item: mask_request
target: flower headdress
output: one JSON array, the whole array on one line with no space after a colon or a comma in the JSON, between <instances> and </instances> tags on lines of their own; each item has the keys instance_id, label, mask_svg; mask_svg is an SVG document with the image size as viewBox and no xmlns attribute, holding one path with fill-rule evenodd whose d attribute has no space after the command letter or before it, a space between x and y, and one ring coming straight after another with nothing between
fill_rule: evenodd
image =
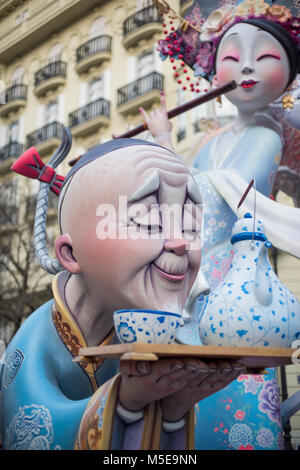
<instances>
[{"instance_id":1,"label":"flower headdress","mask_svg":"<svg viewBox=\"0 0 300 470\"><path fill-rule=\"evenodd\" d=\"M280 0L280 5L271 0L217 0L209 2L201 0L195 0L184 18L176 14L164 0L153 0L164 17L164 27L167 28L167 22L170 22L170 30L164 29L166 38L158 41L158 51L164 61L168 56L173 64L174 77L186 90L187 86L183 83L185 78L189 84L191 91L199 91L196 84L192 83L185 65L190 66L194 71L195 76L211 81L215 73L215 61L218 45L224 33L236 23L247 20L268 20L278 24L286 31L296 47L300 50L300 0ZM178 19L180 22L179 28L175 28L174 23ZM180 67L175 64L175 60L180 60Z\"/></svg>"}]
</instances>

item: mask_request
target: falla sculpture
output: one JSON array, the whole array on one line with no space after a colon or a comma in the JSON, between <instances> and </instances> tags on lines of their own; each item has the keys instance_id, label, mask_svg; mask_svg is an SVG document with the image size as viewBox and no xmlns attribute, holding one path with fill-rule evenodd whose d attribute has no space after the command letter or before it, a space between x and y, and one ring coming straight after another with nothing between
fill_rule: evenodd
<instances>
[{"instance_id":1,"label":"falla sculpture","mask_svg":"<svg viewBox=\"0 0 300 470\"><path fill-rule=\"evenodd\" d=\"M164 38L159 40L157 48L163 60L170 61L178 87L198 93L201 79L206 79L206 88L220 86L233 79L238 87L226 95L229 101L237 107L237 115L232 125L218 129L206 138L193 163L192 172L202 195L204 211L203 245L200 271L189 296L184 327L178 332L178 340L184 344L214 344L255 345L254 334L250 335L249 328L232 326L241 333L230 340L225 335L225 322L213 302L226 289L224 283L234 275L236 266L243 268L244 242L231 243L233 231L239 230L241 223L251 227L253 219L239 219L237 206L251 179L256 180L256 218L264 225L268 241L281 250L299 258L300 212L298 208L281 205L270 198L273 183L280 164L299 171L298 144L299 134L297 130L291 133L283 120L278 118L271 104L283 95L282 106L285 111L297 105L290 91L297 86L294 82L299 71L300 22L298 2L251 0L207 2L195 0L183 19L164 1L157 0L156 4L164 16ZM280 416L280 399L275 369L268 369L268 375L242 376L224 389L199 403L196 410L195 446L202 450L255 449L280 449L284 446ZM253 278L262 279L260 266L267 265L267 246L258 240L262 247L259 266L253 264L249 275L246 264L239 286L253 280L251 293L240 292L245 306L248 295L258 303L275 302L281 287L270 270L272 295L269 290L266 296ZM172 124L167 118L166 101L163 95L161 109L148 113L141 109L144 120L157 142L170 149L174 148L171 138ZM295 322L288 341L280 335L281 324L274 325L272 341L279 341L272 344L289 344L299 331L298 304L295 300L294 317L289 320ZM253 214L254 188L243 204L243 212ZM267 308L265 304L255 317L263 321ZM226 322L232 321L230 310ZM267 347L268 339L261 345Z\"/></svg>"},{"instance_id":2,"label":"falla sculpture","mask_svg":"<svg viewBox=\"0 0 300 470\"><path fill-rule=\"evenodd\" d=\"M217 54L217 35L223 33L218 45L223 58L216 62L218 85L236 78L239 86L227 95L239 108L234 148L231 134L210 143L210 153L205 150L192 173L168 147L170 128L165 110L154 115L161 134L154 132L158 144L134 139L115 139L92 149L78 160L65 178L54 170L68 155L71 145L70 131L65 127L61 146L45 166L35 148L30 149L15 162L12 169L25 176L38 179L41 183L37 202L34 239L39 262L53 277L53 298L30 316L8 346L1 376L1 433L4 449L95 449L225 449L281 448L282 444L278 387L273 370L267 375L248 375L244 365L233 361L214 361L183 357L161 358L157 362L98 359L93 363L73 362L82 347L119 344L114 329L113 314L117 311L155 313L163 324L164 312L181 316L188 296L199 272L201 253L202 213L204 209L204 242L200 275L206 290L217 262L224 261L222 275L229 271L231 260L230 238L235 219L234 209L250 178L257 177L257 218L263 221L271 241L294 254L298 254L295 234L299 229L298 211L285 209L285 219L280 222L273 217L276 203L268 200L268 194L282 151L282 140L273 129L256 126L253 115L262 105L267 106L291 84L299 67L298 47L299 21L284 7L273 20L277 9L262 0L248 0L217 11L218 21L208 22L207 35L199 45L197 71L213 80L214 63L211 59ZM56 260L49 257L46 242L46 218L49 189L57 193L60 234L55 243ZM198 319L200 301L190 322L179 329L178 341L199 345ZM157 207L174 205L180 208L180 217L167 218ZM107 223L118 236L104 236L101 223L104 205L107 210ZM193 15L205 25L198 1L188 13L188 21ZM257 80L253 79L257 64L268 60L268 66L259 67ZM133 334L125 316L122 328ZM119 198L126 196L126 208L119 204ZM246 63L252 54L255 49L255 63ZM149 129L154 130L150 119L144 111ZM212 226L219 228L213 234L205 230ZM193 34L199 35L200 28L193 28ZM173 46L180 50L183 40ZM286 21L290 26L289 30L284 28Z\"/></svg>"},{"instance_id":3,"label":"falla sculpture","mask_svg":"<svg viewBox=\"0 0 300 470\"><path fill-rule=\"evenodd\" d=\"M98 359L92 363L74 362L83 347L120 344L118 338L131 340L142 334L148 343L153 332L165 342L173 342L169 330L174 327L174 335L181 323L182 309L200 266L202 203L198 188L189 170L174 153L156 144L136 139L119 139L102 144L83 155L64 178L54 170L68 154L71 146L70 129L64 128L62 144L46 166L34 148L28 149L11 168L22 175L40 180L41 184L37 202L34 239L38 258L44 269L55 276L53 282L53 298L31 315L19 330L7 348L1 379L1 432L4 450L37 450L74 449L78 450L155 449L192 449L194 445L194 405L200 400L225 386L247 369L236 361L205 361L191 357L162 358L156 362L109 359ZM56 260L49 257L46 241L46 216L50 188L58 197L58 220L61 232L55 243ZM159 207L168 208L175 204L181 217L168 217L168 210L160 214ZM122 309L121 323L117 323L116 315Z\"/></svg>"}]
</instances>

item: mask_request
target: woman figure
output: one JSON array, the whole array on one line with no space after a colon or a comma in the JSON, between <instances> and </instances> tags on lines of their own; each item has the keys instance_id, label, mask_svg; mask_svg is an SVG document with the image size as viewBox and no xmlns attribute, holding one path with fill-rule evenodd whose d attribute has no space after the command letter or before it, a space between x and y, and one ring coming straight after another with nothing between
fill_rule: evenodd
<instances>
[{"instance_id":1,"label":"woman figure","mask_svg":"<svg viewBox=\"0 0 300 470\"><path fill-rule=\"evenodd\" d=\"M269 199L275 175L282 156L283 141L279 125L268 116L268 106L290 88L299 70L299 55L300 21L284 6L271 6L261 0L248 0L237 4L223 7L209 17L202 29L200 52L193 67L201 75L211 80L213 86L220 86L231 80L235 80L239 87L227 95L228 99L237 106L238 114L231 128L218 133L200 151L194 162L194 176L200 187L204 209L204 237L200 278L203 294L197 296L191 317L182 330L179 341L190 344L201 344L198 335L198 323L207 290L207 283L212 290L220 283L231 266L232 248L230 242L232 226L237 219L237 205L249 182L255 177L257 193L257 212L263 221L269 238L275 246L300 258L300 250L296 242L300 227L300 216L296 209L284 206L284 212L279 211L279 205ZM283 447L280 417L280 403L275 370L269 370L269 375L241 376L229 386L198 404L197 410L196 449L277 449ZM140 109L154 137L164 146L173 147L170 138L171 124L168 120L163 96L161 110L148 115ZM253 211L253 194L250 193L242 207L244 212ZM181 59L184 54L184 41L181 41ZM200 284L190 293L193 299ZM212 15L220 21L211 22ZM264 115L269 117L262 121ZM164 50L161 43L159 49Z\"/></svg>"}]
</instances>

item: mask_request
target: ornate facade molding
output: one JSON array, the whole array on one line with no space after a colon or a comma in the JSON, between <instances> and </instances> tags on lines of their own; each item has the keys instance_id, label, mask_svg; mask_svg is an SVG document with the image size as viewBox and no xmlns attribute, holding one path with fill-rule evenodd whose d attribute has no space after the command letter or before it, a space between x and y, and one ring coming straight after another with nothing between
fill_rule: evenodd
<instances>
[{"instance_id":1,"label":"ornate facade molding","mask_svg":"<svg viewBox=\"0 0 300 470\"><path fill-rule=\"evenodd\" d=\"M18 7L27 1L28 0L1 0L0 3L0 20L4 17L9 14Z\"/></svg>"}]
</instances>

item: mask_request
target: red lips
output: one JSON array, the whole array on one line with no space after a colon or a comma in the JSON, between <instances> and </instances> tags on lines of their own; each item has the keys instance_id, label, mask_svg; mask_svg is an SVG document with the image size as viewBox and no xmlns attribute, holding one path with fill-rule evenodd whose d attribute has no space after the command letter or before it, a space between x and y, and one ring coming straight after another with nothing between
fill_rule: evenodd
<instances>
[{"instance_id":1,"label":"red lips","mask_svg":"<svg viewBox=\"0 0 300 470\"><path fill-rule=\"evenodd\" d=\"M243 81L240 85L242 87L246 89L251 88L257 84L258 82L251 80L247 81Z\"/></svg>"}]
</instances>

